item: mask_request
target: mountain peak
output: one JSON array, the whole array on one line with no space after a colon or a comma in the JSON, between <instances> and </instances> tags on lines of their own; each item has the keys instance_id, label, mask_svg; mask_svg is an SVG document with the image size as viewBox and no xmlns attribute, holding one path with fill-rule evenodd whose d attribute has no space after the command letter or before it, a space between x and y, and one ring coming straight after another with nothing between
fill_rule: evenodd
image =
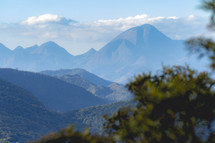
<instances>
[{"instance_id":1,"label":"mountain peak","mask_svg":"<svg viewBox=\"0 0 215 143\"><path fill-rule=\"evenodd\" d=\"M142 45L144 43L148 43L148 42L153 40L154 41L161 40L165 41L170 39L161 32L155 27L153 25L147 24L143 24L145 25L142 25L135 27L129 29L117 36L114 40L125 40L129 41L133 44L136 45Z\"/></svg>"},{"instance_id":2,"label":"mountain peak","mask_svg":"<svg viewBox=\"0 0 215 143\"><path fill-rule=\"evenodd\" d=\"M97 51L93 48L89 49L84 55L87 55L85 54L90 55L88 54L92 55L90 54L95 54L96 52Z\"/></svg>"},{"instance_id":3,"label":"mountain peak","mask_svg":"<svg viewBox=\"0 0 215 143\"><path fill-rule=\"evenodd\" d=\"M61 47L59 45L52 41L47 41L49 42L46 42L39 46L42 47Z\"/></svg>"},{"instance_id":4,"label":"mountain peak","mask_svg":"<svg viewBox=\"0 0 215 143\"><path fill-rule=\"evenodd\" d=\"M20 51L24 49L22 46L19 46L17 47L12 51Z\"/></svg>"},{"instance_id":5,"label":"mountain peak","mask_svg":"<svg viewBox=\"0 0 215 143\"><path fill-rule=\"evenodd\" d=\"M6 49L7 47L1 43L0 44L0 48L1 48L4 49L2 48Z\"/></svg>"},{"instance_id":6,"label":"mountain peak","mask_svg":"<svg viewBox=\"0 0 215 143\"><path fill-rule=\"evenodd\" d=\"M89 51L88 49L88 52L95 52L97 51L93 48L92 47Z\"/></svg>"},{"instance_id":7,"label":"mountain peak","mask_svg":"<svg viewBox=\"0 0 215 143\"><path fill-rule=\"evenodd\" d=\"M0 44L0 51L3 52L10 52L11 50L1 43Z\"/></svg>"},{"instance_id":8,"label":"mountain peak","mask_svg":"<svg viewBox=\"0 0 215 143\"><path fill-rule=\"evenodd\" d=\"M1 43L0 44L0 47L4 47L6 46Z\"/></svg>"},{"instance_id":9,"label":"mountain peak","mask_svg":"<svg viewBox=\"0 0 215 143\"><path fill-rule=\"evenodd\" d=\"M66 57L68 57L72 56L72 55L68 53L68 51L54 42L53 41L49 41L45 43L44 43L37 48L35 52L38 53L42 54L46 54L54 56L59 55ZM62 56L61 58L63 58Z\"/></svg>"},{"instance_id":10,"label":"mountain peak","mask_svg":"<svg viewBox=\"0 0 215 143\"><path fill-rule=\"evenodd\" d=\"M155 28L156 30L155 26L154 26L150 24L144 24L140 26L137 27L146 28Z\"/></svg>"}]
</instances>

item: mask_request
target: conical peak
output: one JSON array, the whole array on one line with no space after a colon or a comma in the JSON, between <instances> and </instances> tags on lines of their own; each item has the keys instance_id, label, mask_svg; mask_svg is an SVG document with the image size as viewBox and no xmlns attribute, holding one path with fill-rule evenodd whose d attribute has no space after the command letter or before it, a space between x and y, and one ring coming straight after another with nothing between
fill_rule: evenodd
<instances>
[{"instance_id":1,"label":"conical peak","mask_svg":"<svg viewBox=\"0 0 215 143\"><path fill-rule=\"evenodd\" d=\"M18 50L22 50L25 49L21 46L19 46L15 48L14 51Z\"/></svg>"},{"instance_id":2,"label":"conical peak","mask_svg":"<svg viewBox=\"0 0 215 143\"><path fill-rule=\"evenodd\" d=\"M42 47L61 47L59 45L52 41L47 41L49 42L44 43L41 45L39 46Z\"/></svg>"},{"instance_id":3,"label":"conical peak","mask_svg":"<svg viewBox=\"0 0 215 143\"><path fill-rule=\"evenodd\" d=\"M6 46L1 43L0 44L0 48L8 48Z\"/></svg>"},{"instance_id":4,"label":"conical peak","mask_svg":"<svg viewBox=\"0 0 215 143\"><path fill-rule=\"evenodd\" d=\"M10 52L11 50L1 43L0 44L0 51L3 52Z\"/></svg>"},{"instance_id":5,"label":"conical peak","mask_svg":"<svg viewBox=\"0 0 215 143\"><path fill-rule=\"evenodd\" d=\"M114 41L117 40L125 40L129 41L135 45L137 45L139 43L147 42L149 40L154 40L161 39L166 40L170 39L166 36L156 28L152 25L148 24L145 24L143 25L131 28L122 33L115 38Z\"/></svg>"}]
</instances>

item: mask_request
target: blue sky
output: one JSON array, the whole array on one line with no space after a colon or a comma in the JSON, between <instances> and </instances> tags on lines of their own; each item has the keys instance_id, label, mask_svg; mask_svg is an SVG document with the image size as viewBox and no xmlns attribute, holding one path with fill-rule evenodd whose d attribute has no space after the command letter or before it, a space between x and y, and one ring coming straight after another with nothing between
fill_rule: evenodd
<instances>
[{"instance_id":1,"label":"blue sky","mask_svg":"<svg viewBox=\"0 0 215 143\"><path fill-rule=\"evenodd\" d=\"M91 48L99 49L120 33L129 28L147 23L153 24L155 26L166 35L173 39L185 39L189 37L204 33L204 29L209 15L199 8L202 1L194 0L116 0L48 0L0 0L0 42L11 49L13 49L17 46L29 47L35 44L40 44L47 41L54 41L68 50L71 54L81 54ZM75 24L72 20L78 21Z\"/></svg>"}]
</instances>

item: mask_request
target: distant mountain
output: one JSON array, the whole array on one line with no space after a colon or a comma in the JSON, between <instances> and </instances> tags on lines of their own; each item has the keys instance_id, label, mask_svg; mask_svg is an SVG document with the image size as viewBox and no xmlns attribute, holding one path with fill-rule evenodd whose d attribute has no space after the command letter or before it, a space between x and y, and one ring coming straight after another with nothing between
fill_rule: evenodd
<instances>
[{"instance_id":1,"label":"distant mountain","mask_svg":"<svg viewBox=\"0 0 215 143\"><path fill-rule=\"evenodd\" d=\"M62 67L66 67L69 68L72 64L74 57L70 54L63 48L56 44L56 43L49 41L39 46L37 45L31 46L33 47L24 48L20 47L20 46L13 50L7 60L7 63L0 67L5 68L18 68L24 70L36 71L44 69L57 69L62 66ZM0 57L4 54L0 53Z\"/></svg>"},{"instance_id":2,"label":"distant mountain","mask_svg":"<svg viewBox=\"0 0 215 143\"><path fill-rule=\"evenodd\" d=\"M96 75L89 72L85 70L80 68L75 68L77 69L64 69L53 71L49 70L45 71L41 71L42 74L46 74L47 75L60 77L64 75L78 75L83 78L92 83L99 86L99 85L106 86L107 86L113 83L113 82L105 80L101 78Z\"/></svg>"},{"instance_id":3,"label":"distant mountain","mask_svg":"<svg viewBox=\"0 0 215 143\"><path fill-rule=\"evenodd\" d=\"M177 64L181 64L180 59L184 57L187 53L184 53L183 45L183 41L172 40L163 34L153 26L148 24L143 25L129 29L119 35L107 44L96 53L93 58L88 61L85 68L94 73L103 77L116 81L116 80L123 81L128 78L139 72L146 71L154 71L160 68L162 64L168 65Z\"/></svg>"},{"instance_id":4,"label":"distant mountain","mask_svg":"<svg viewBox=\"0 0 215 143\"><path fill-rule=\"evenodd\" d=\"M2 44L0 42L0 65L5 66L7 66L8 61L9 63L8 59L11 55L12 53L13 52Z\"/></svg>"},{"instance_id":5,"label":"distant mountain","mask_svg":"<svg viewBox=\"0 0 215 143\"><path fill-rule=\"evenodd\" d=\"M87 70L108 80L121 82L125 83L129 78L134 76L134 75L144 71L150 71L154 72L159 69L161 69L161 65L180 65L185 63L185 62L189 64L186 50L184 48L184 41L170 39L153 26L148 24L144 24L130 29L120 34L98 51L91 49L84 54L76 56L71 55L64 49L55 43L53 42L48 42L41 45L40 46L36 45L32 47L27 48L23 48L19 47L12 51L8 51L8 57L0 58L0 67L13 68L17 68L23 70L37 71L80 68ZM4 56L0 51L0 57Z\"/></svg>"},{"instance_id":6,"label":"distant mountain","mask_svg":"<svg viewBox=\"0 0 215 143\"><path fill-rule=\"evenodd\" d=\"M132 96L130 92L122 85L108 81L105 80L85 70L81 69L70 69L72 70L66 69L68 70L47 71L43 71L40 73L46 74L51 76L55 76L62 80L63 80L67 82L83 88L87 90L93 94L101 98L109 101L110 102L124 101L132 98Z\"/></svg>"},{"instance_id":7,"label":"distant mountain","mask_svg":"<svg viewBox=\"0 0 215 143\"><path fill-rule=\"evenodd\" d=\"M103 115L106 114L110 115L114 112L116 112L119 108L127 106L132 106L135 104L130 101L122 102L106 105L91 107L79 110L72 111L65 113L59 113L48 110L45 107L34 95L28 91L24 89L6 81L0 79L0 142L4 143L25 142L31 140L35 140L46 134L50 132L55 132L62 128L66 127L70 124L74 124L77 130L81 130L86 127L90 127L90 131L96 133L100 133L102 130L102 126L104 123Z\"/></svg>"},{"instance_id":8,"label":"distant mountain","mask_svg":"<svg viewBox=\"0 0 215 143\"><path fill-rule=\"evenodd\" d=\"M0 78L10 82L27 90L34 94L47 108L56 111L63 112L78 109L95 105L99 105L106 104L107 102L95 96L83 88L73 85L53 77L48 76L37 73L20 71L11 69L0 69Z\"/></svg>"},{"instance_id":9,"label":"distant mountain","mask_svg":"<svg viewBox=\"0 0 215 143\"><path fill-rule=\"evenodd\" d=\"M84 54L75 56L74 62L75 60L74 65L73 67L80 67L78 68L84 67L84 66L88 61L90 59L95 55L97 51L94 49L92 48L85 53Z\"/></svg>"},{"instance_id":10,"label":"distant mountain","mask_svg":"<svg viewBox=\"0 0 215 143\"><path fill-rule=\"evenodd\" d=\"M122 85L115 83L113 83L107 86L97 85L94 84L86 80L78 75L64 75L58 78L67 82L83 88L87 90L96 96L100 97L100 98L104 99L109 102L115 102L128 100L132 98L133 97L131 93Z\"/></svg>"}]
</instances>

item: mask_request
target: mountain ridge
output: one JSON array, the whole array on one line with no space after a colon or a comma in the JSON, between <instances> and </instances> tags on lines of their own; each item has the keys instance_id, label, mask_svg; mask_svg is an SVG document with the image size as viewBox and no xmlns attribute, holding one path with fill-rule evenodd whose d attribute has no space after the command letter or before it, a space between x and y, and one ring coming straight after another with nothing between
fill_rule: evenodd
<instances>
[{"instance_id":1,"label":"mountain ridge","mask_svg":"<svg viewBox=\"0 0 215 143\"><path fill-rule=\"evenodd\" d=\"M80 55L74 56L69 53L64 49L62 47L51 41L45 43L39 46L34 46L20 50L17 54L15 50L11 52L15 54L9 54L9 56L0 61L1 65L0 66L4 68L17 68L23 70L36 71L51 70L66 69L81 68L107 79L120 82L125 83L128 78L134 75L144 71L155 71L159 69L162 64L168 65L172 65L173 63L177 63L181 64L178 59L182 59L186 56L183 42L185 41L179 40L172 40L166 36L155 27L149 24L145 24L143 25L131 28L123 32L114 38L99 50L97 51L93 49L88 50L86 53ZM0 57L2 56L0 52ZM24 51L26 52L19 52Z\"/></svg>"},{"instance_id":2,"label":"mountain ridge","mask_svg":"<svg viewBox=\"0 0 215 143\"><path fill-rule=\"evenodd\" d=\"M37 73L22 71L11 69L0 69L0 78L4 80L12 83L29 91L35 95L46 107L47 108L53 111L64 112L76 109L78 109L95 105L99 105L106 104L107 102L95 96L83 88L65 82L59 79L41 74Z\"/></svg>"}]
</instances>

